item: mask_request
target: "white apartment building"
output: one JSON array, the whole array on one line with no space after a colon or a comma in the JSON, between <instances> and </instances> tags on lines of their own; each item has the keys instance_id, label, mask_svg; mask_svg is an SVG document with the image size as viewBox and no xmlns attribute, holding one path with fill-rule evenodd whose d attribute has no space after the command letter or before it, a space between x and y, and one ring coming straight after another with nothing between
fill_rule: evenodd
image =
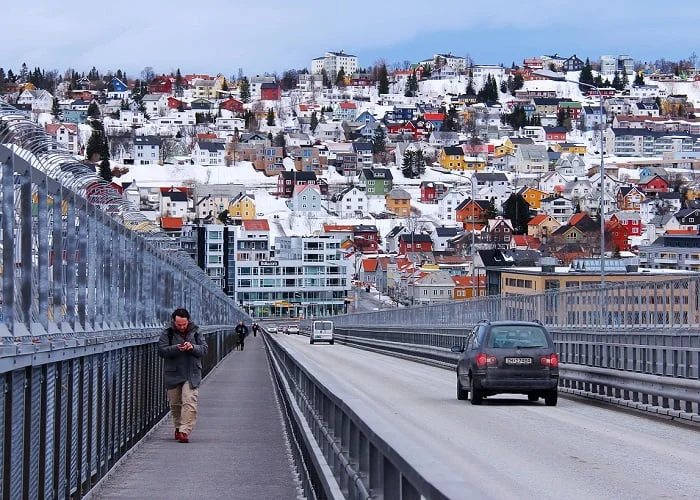
<instances>
[{"instance_id":1,"label":"white apartment building","mask_svg":"<svg viewBox=\"0 0 700 500\"><path fill-rule=\"evenodd\" d=\"M345 312L347 295L351 288L352 263L347 261L341 248L341 238L336 235L277 237L274 251L266 259L237 259L236 264L236 300L255 317L268 317L291 318L328 316ZM237 239L237 247L250 241L242 232ZM238 255L244 252L237 248Z\"/></svg>"},{"instance_id":2,"label":"white apartment building","mask_svg":"<svg viewBox=\"0 0 700 500\"><path fill-rule=\"evenodd\" d=\"M160 149L161 139L157 136L134 136L133 154L134 164L137 165L142 165L157 164L160 159Z\"/></svg>"},{"instance_id":3,"label":"white apartment building","mask_svg":"<svg viewBox=\"0 0 700 500\"><path fill-rule=\"evenodd\" d=\"M489 74L496 80L498 86L505 77L505 67L494 65L473 65L472 70L473 85L476 91L482 89L487 80Z\"/></svg>"},{"instance_id":4,"label":"white apartment building","mask_svg":"<svg viewBox=\"0 0 700 500\"><path fill-rule=\"evenodd\" d=\"M351 75L358 71L358 59L355 55L347 54L342 50L339 52L326 52L323 57L313 59L311 63L311 70L312 74L320 74L325 69L326 73L330 78L338 73L341 67L343 68L345 75Z\"/></svg>"}]
</instances>

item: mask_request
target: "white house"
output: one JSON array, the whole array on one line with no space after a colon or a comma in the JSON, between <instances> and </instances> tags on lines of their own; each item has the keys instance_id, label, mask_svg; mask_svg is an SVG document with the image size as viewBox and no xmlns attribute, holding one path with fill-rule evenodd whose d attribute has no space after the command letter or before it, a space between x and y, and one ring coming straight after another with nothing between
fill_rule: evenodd
<instances>
[{"instance_id":1,"label":"white house","mask_svg":"<svg viewBox=\"0 0 700 500\"><path fill-rule=\"evenodd\" d=\"M348 186L348 187L330 197L329 202L329 210L336 213L340 217L354 217L358 215L367 213L368 209L368 198L364 190L356 186Z\"/></svg>"},{"instance_id":2,"label":"white house","mask_svg":"<svg viewBox=\"0 0 700 500\"><path fill-rule=\"evenodd\" d=\"M145 111L149 116L154 117L160 116L166 113L168 103L166 94L145 94L142 99L142 103L145 107Z\"/></svg>"},{"instance_id":3,"label":"white house","mask_svg":"<svg viewBox=\"0 0 700 500\"><path fill-rule=\"evenodd\" d=\"M555 193L559 188L563 189L567 182L567 179L560 173L556 171L546 172L539 180L538 183L538 189L546 193Z\"/></svg>"},{"instance_id":4,"label":"white house","mask_svg":"<svg viewBox=\"0 0 700 500\"><path fill-rule=\"evenodd\" d=\"M542 144L521 144L518 148L515 154L516 162L515 168L518 173L543 173L548 171L549 159L546 146Z\"/></svg>"},{"instance_id":5,"label":"white house","mask_svg":"<svg viewBox=\"0 0 700 500\"><path fill-rule=\"evenodd\" d=\"M318 185L308 184L300 184L295 186L292 195L291 204L291 209L295 212L320 212L322 209L321 203L322 197L320 189Z\"/></svg>"},{"instance_id":6,"label":"white house","mask_svg":"<svg viewBox=\"0 0 700 500\"><path fill-rule=\"evenodd\" d=\"M79 153L78 126L76 124L64 123L59 124L47 124L46 129L47 133L54 137L59 145L73 155L78 155Z\"/></svg>"},{"instance_id":7,"label":"white house","mask_svg":"<svg viewBox=\"0 0 700 500\"><path fill-rule=\"evenodd\" d=\"M587 167L585 159L580 155L573 153L566 153L561 155L555 164L555 170L564 177L570 180L584 177L587 173Z\"/></svg>"},{"instance_id":8,"label":"white house","mask_svg":"<svg viewBox=\"0 0 700 500\"><path fill-rule=\"evenodd\" d=\"M143 113L139 111L124 110L120 110L119 119L120 124L128 126L135 126L135 127L144 125L146 121Z\"/></svg>"},{"instance_id":9,"label":"white house","mask_svg":"<svg viewBox=\"0 0 700 500\"><path fill-rule=\"evenodd\" d=\"M142 165L157 164L160 159L160 149L161 139L157 136L136 136L134 139L133 151L134 165Z\"/></svg>"},{"instance_id":10,"label":"white house","mask_svg":"<svg viewBox=\"0 0 700 500\"><path fill-rule=\"evenodd\" d=\"M570 199L559 196L551 196L542 200L541 201L541 207L542 213L549 215L563 225L567 223L574 214L574 205Z\"/></svg>"},{"instance_id":11,"label":"white house","mask_svg":"<svg viewBox=\"0 0 700 500\"><path fill-rule=\"evenodd\" d=\"M48 91L41 89L36 90L24 90L19 96L17 100L17 104L31 106L32 112L36 113L51 112L53 105L53 96Z\"/></svg>"},{"instance_id":12,"label":"white house","mask_svg":"<svg viewBox=\"0 0 700 500\"><path fill-rule=\"evenodd\" d=\"M470 191L466 191L454 189L451 189L438 200L438 212L440 220L449 221L456 221L456 210L463 201L470 197Z\"/></svg>"},{"instance_id":13,"label":"white house","mask_svg":"<svg viewBox=\"0 0 700 500\"><path fill-rule=\"evenodd\" d=\"M173 190L162 193L160 203L160 215L163 217L182 217L184 221L187 212L188 204L187 196L184 192L176 190Z\"/></svg>"},{"instance_id":14,"label":"white house","mask_svg":"<svg viewBox=\"0 0 700 500\"><path fill-rule=\"evenodd\" d=\"M225 144L221 142L198 141L192 150L192 158L195 164L206 165L225 165Z\"/></svg>"}]
</instances>

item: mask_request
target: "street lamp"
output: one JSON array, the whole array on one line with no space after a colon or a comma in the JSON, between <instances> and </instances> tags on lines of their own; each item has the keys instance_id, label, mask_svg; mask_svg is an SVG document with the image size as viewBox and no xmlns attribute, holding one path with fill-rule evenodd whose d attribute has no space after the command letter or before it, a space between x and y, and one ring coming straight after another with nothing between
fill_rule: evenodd
<instances>
[{"instance_id":1,"label":"street lamp","mask_svg":"<svg viewBox=\"0 0 700 500\"><path fill-rule=\"evenodd\" d=\"M569 83L577 84L593 90L597 91L599 98L599 139L600 143L599 147L600 155L600 185L601 193L599 210L600 222L600 257L601 289L605 284L605 221L604 217L605 201L605 186L604 159L604 136L603 107L604 99L600 88L594 85L573 80L562 79L562 81Z\"/></svg>"}]
</instances>

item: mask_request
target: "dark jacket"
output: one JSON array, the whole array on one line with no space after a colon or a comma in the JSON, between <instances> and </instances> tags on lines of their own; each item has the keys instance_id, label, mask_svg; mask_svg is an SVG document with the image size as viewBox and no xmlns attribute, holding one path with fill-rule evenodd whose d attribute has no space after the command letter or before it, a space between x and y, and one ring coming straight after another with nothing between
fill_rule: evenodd
<instances>
[{"instance_id":1,"label":"dark jacket","mask_svg":"<svg viewBox=\"0 0 700 500\"><path fill-rule=\"evenodd\" d=\"M242 325L240 324L236 326L235 331L239 336L240 339L243 339L248 335L249 331L246 325L244 324Z\"/></svg>"},{"instance_id":2,"label":"dark jacket","mask_svg":"<svg viewBox=\"0 0 700 500\"><path fill-rule=\"evenodd\" d=\"M190 322L186 332L182 334L172 326L164 329L159 337L158 352L164 360L164 384L167 389L175 388L188 380L192 388L196 388L200 385L202 376L202 358L207 354L208 348L206 340L194 323ZM192 351L180 351L177 346L188 340L193 346Z\"/></svg>"}]
</instances>

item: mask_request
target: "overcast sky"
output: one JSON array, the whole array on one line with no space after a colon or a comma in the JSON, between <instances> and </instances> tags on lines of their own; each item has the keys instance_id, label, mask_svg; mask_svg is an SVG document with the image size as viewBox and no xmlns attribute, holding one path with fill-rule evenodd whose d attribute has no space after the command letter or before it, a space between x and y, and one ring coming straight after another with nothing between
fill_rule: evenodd
<instances>
[{"instance_id":1,"label":"overcast sky","mask_svg":"<svg viewBox=\"0 0 700 500\"><path fill-rule=\"evenodd\" d=\"M94 65L100 72L121 69L136 78L147 65L160 75L180 67L183 73L237 74L240 67L249 76L266 72L280 74L286 69L310 68L310 60L328 51L343 51L358 56L360 67L366 67L383 58L387 63L421 60L445 52L471 57L478 64L520 64L523 58L555 53L597 60L601 54L627 54L640 61L689 59L693 52L700 54L700 5L697 0L667 0L663 2L632 0L589 0L575 3L558 0L500 0L491 2L468 0L417 1L413 0L354 0L350 2L295 0L240 1L236 0L183 1L122 0L109 3L36 0L29 2L7 0L0 8L3 21L0 30L0 67L18 71L22 63L47 69L88 71Z\"/></svg>"}]
</instances>

